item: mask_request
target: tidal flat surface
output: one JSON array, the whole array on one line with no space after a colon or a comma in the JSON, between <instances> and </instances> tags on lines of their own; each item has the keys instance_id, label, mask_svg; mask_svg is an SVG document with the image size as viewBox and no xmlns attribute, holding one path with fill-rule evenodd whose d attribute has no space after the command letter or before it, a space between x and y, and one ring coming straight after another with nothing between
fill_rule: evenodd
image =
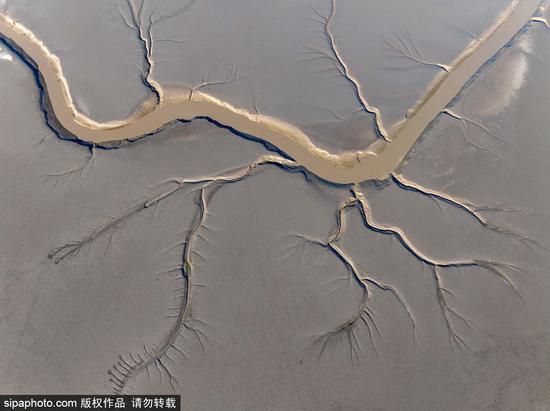
<instances>
[{"instance_id":1,"label":"tidal flat surface","mask_svg":"<svg viewBox=\"0 0 550 411\"><path fill-rule=\"evenodd\" d=\"M448 65L495 21L509 3L501 0L488 2L464 1L457 5L432 4L428 1L417 5L392 1L375 4L351 2L294 1L288 0L260 5L253 2L178 1L146 2L142 9L130 7L126 2L100 1L93 4L55 0L30 5L27 1L5 3L9 15L32 30L52 52L60 57L78 109L96 120L114 120L125 117L133 111L145 94L140 76L145 75L144 52L132 20L132 11L141 12L142 33L150 37L151 60L155 62L155 80L167 88L188 89L203 85L202 89L237 106L285 120L307 131L318 144L333 151L365 148L375 137L372 115L362 110L362 103L348 80L339 74L340 64L335 59L334 46L362 86L371 106L380 111L379 125L389 129L404 118L407 111L422 97L430 83L443 69L435 64Z\"/></svg>"},{"instance_id":2,"label":"tidal flat surface","mask_svg":"<svg viewBox=\"0 0 550 411\"><path fill-rule=\"evenodd\" d=\"M341 185L318 177L258 135L244 135L209 118L172 122L151 135L107 149L64 139L34 72L11 45L0 43L0 350L0 393L180 393L185 410L550 410L550 270L550 184L549 98L550 35L544 3L503 48L486 62L422 133L403 162L386 178ZM441 72L498 20L512 2L386 2L380 4L343 1L265 2L76 2L1 2L4 14L29 28L59 60L77 110L99 123L125 118L159 89L170 93L200 90L234 106L282 120L305 132L316 146L335 154L360 150L378 139L376 119L389 128L405 119ZM378 115L357 108L366 102L379 110Z\"/></svg>"}]
</instances>

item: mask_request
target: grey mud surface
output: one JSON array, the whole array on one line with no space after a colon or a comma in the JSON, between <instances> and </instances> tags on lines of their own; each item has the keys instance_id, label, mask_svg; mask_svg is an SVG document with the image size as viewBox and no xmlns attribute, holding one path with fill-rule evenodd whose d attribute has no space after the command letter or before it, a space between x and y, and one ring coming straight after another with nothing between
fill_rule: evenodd
<instances>
[{"instance_id":1,"label":"grey mud surface","mask_svg":"<svg viewBox=\"0 0 550 411\"><path fill-rule=\"evenodd\" d=\"M211 82L203 90L243 108L279 118L299 127L314 138L313 142L332 151L364 149L375 137L372 115L360 110L361 103L347 80L338 74L324 25L331 8L330 1L309 0L301 1L285 0L257 6L250 2L180 1L146 2L142 12L143 29L146 34L151 26L152 58L156 64L154 77L162 86L187 89ZM334 36L336 46L365 90L370 104L381 111L381 122L387 128L403 119L441 69L433 64L449 64L489 26L509 3L497 0L484 4L474 0L462 1L460 5L435 5L428 1L417 4L388 1L371 8L364 2L337 1L333 20L329 28ZM130 7L124 1L72 2L50 0L43 2L4 2L8 15L28 26L62 62L64 72L73 92L77 109L99 121L113 120L129 116L146 94L140 76L145 73L144 54L136 32L125 23L132 24ZM71 18L59 17L60 9ZM423 64L416 55L417 50L423 56Z\"/></svg>"},{"instance_id":2,"label":"grey mud surface","mask_svg":"<svg viewBox=\"0 0 550 411\"><path fill-rule=\"evenodd\" d=\"M534 20L491 62L486 65L424 133L399 169L399 176L429 190L486 207L477 214L391 180L359 185L369 208L368 219L386 230L367 225L357 203L343 210L342 238L330 241L337 227L338 206L350 197L349 187L329 184L302 170L269 165L256 168L248 178L212 189L199 230L201 185L188 185L158 203L127 213L172 186L166 179L226 175L272 152L259 142L244 138L205 120L174 124L170 128L114 150L93 149L59 139L46 124L32 71L2 43L0 57L0 393L181 393L185 410L529 410L550 411L550 248L549 111L550 29ZM371 117L354 112L357 102L349 84L329 72L313 73L331 66L325 61L304 62L306 46L324 47L311 5L323 14L328 2L277 2L260 6L242 2L230 6L212 1L198 1L183 13L157 23L156 39L178 39L158 43L156 77L159 82L183 87L227 76L229 67L239 78L229 84L209 87L208 91L244 107L256 106L267 113L318 133L315 142L336 149L357 149L374 138ZM380 36L409 35L426 59L447 65L472 39L465 31L479 35L508 4L503 1L480 2L467 0L442 6L443 2L384 2L383 6L339 0L334 33L369 98L389 125L404 117L438 70L394 55L379 43ZM144 52L135 32L125 25L116 2L6 2L6 13L24 23L59 56L79 109L100 121L125 117L151 93L140 78ZM54 249L88 237L111 220L117 222L65 258L47 257ZM165 17L188 3L150 3L146 7ZM182 276L182 255L191 233L191 277ZM368 278L368 309L356 316L364 302L365 290L353 274ZM124 378L138 358L153 358L149 365ZM181 328L179 310L188 297L191 304ZM408 238L415 248L409 251L399 239ZM434 268L432 261L459 263ZM468 259L492 264L461 264ZM122 13L128 13L126 2L119 2Z\"/></svg>"}]
</instances>

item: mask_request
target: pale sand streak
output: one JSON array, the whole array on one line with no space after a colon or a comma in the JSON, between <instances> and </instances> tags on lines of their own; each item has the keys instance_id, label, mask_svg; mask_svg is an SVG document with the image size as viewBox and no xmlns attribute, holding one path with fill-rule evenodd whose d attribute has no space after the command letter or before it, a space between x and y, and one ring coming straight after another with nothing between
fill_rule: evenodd
<instances>
[{"instance_id":1,"label":"pale sand streak","mask_svg":"<svg viewBox=\"0 0 550 411\"><path fill-rule=\"evenodd\" d=\"M243 133L262 138L289 155L300 165L322 178L337 183L353 183L374 179L385 179L401 162L423 131L459 92L466 82L517 33L528 23L539 5L540 0L515 0L510 5L475 45L462 53L451 66L450 71L442 73L434 82L408 119L395 129L388 142L379 140L363 151L332 154L318 147L298 128L275 118L248 112L201 92L181 93L165 99L161 104L149 103L124 120L99 124L76 110L60 62L30 30L4 14L0 14L0 34L13 46L24 53L35 65L42 78L53 113L60 126L77 139L97 144L134 139L153 132L165 124L178 119L192 119L196 117L207 117Z\"/></svg>"}]
</instances>

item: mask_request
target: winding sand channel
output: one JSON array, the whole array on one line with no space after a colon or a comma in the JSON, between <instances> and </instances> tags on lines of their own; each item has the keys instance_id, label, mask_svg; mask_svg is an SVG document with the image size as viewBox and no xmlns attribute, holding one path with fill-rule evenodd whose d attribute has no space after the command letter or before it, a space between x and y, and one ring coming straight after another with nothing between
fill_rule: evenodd
<instances>
[{"instance_id":1,"label":"winding sand channel","mask_svg":"<svg viewBox=\"0 0 550 411\"><path fill-rule=\"evenodd\" d=\"M79 140L94 144L103 144L135 139L154 132L166 124L179 119L190 120L197 117L208 117L239 132L260 138L272 144L290 156L300 165L322 178L337 183L355 183L367 180L387 178L401 162L424 130L458 93L467 81L529 22L539 6L540 0L515 0L473 46L462 53L449 68L438 76L410 116L387 136L387 141L380 139L365 150L335 155L314 145L308 136L295 126L280 120L241 109L197 90L177 93L163 92L163 98L150 100L128 118L119 121L99 123L78 112L73 102L60 62L33 33L24 26L4 14L0 14L0 34L13 47L22 53L40 74L42 84L47 92L49 107L62 131ZM156 82L154 88L160 87Z\"/></svg>"}]
</instances>

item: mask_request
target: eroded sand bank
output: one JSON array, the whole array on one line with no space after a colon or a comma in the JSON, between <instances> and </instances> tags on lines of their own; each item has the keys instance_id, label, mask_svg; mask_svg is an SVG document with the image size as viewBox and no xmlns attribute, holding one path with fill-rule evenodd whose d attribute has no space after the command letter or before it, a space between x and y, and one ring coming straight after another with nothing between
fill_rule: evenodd
<instances>
[{"instance_id":1,"label":"eroded sand bank","mask_svg":"<svg viewBox=\"0 0 550 411\"><path fill-rule=\"evenodd\" d=\"M138 111L126 119L113 122L99 123L78 112L73 103L68 85L63 75L60 62L30 30L5 15L0 15L0 33L14 47L23 52L36 67L47 91L50 106L61 129L77 139L94 144L104 144L135 139L151 133L174 120L207 117L245 134L256 136L272 144L289 155L300 165L324 179L338 183L351 183L387 177L401 162L423 131L457 94L466 82L528 22L540 4L539 0L514 1L473 47L465 51L434 83L416 108L404 123L384 141L376 141L366 150L334 154L315 146L307 135L296 127L278 119L246 111L199 91L181 93L162 90L159 84L149 80L160 98L151 99Z\"/></svg>"}]
</instances>

